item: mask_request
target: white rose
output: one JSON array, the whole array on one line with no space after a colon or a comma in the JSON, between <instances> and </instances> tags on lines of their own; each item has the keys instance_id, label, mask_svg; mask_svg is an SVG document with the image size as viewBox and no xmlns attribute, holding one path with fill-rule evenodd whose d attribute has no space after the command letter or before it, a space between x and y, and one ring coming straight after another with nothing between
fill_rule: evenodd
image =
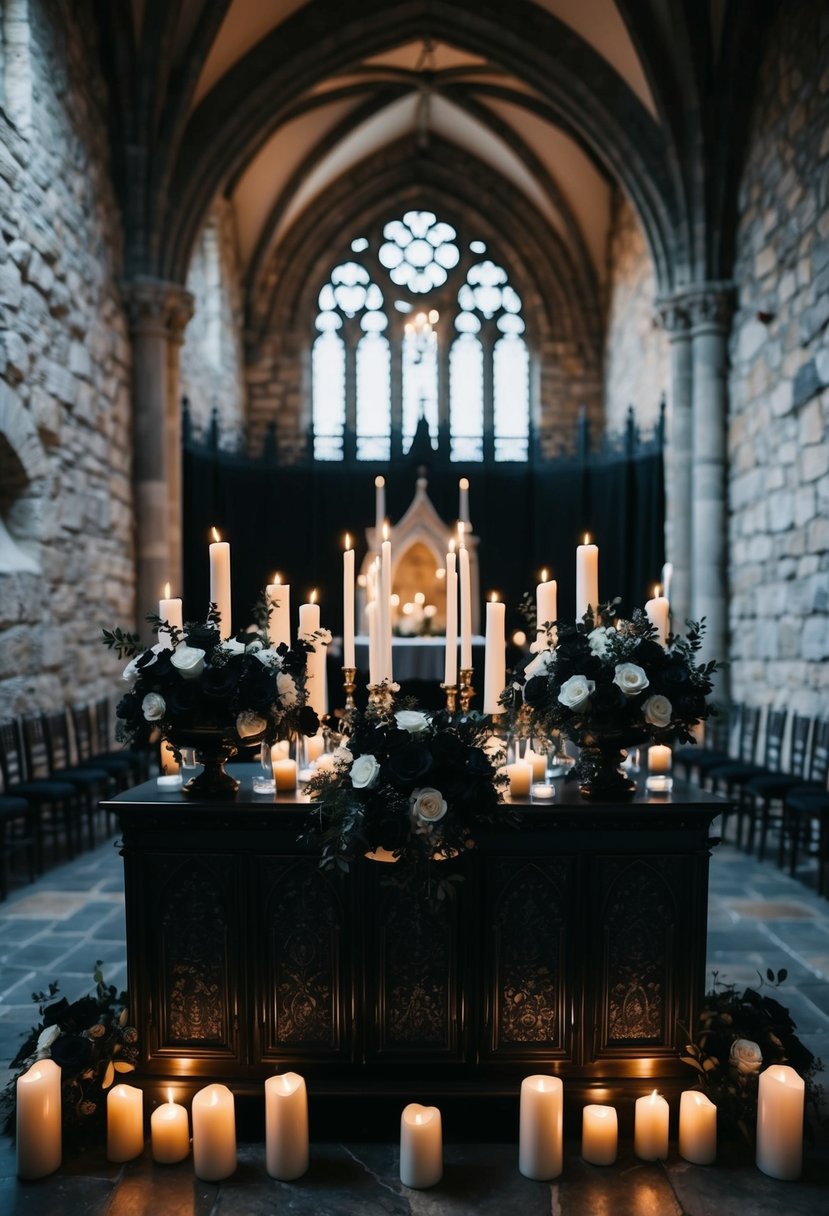
<instances>
[{"instance_id":1,"label":"white rose","mask_svg":"<svg viewBox=\"0 0 829 1216\"><path fill-rule=\"evenodd\" d=\"M670 723L673 712L671 702L664 696L660 694L653 694L645 701L642 708L645 719L649 724L661 729L667 727Z\"/></svg>"},{"instance_id":2,"label":"white rose","mask_svg":"<svg viewBox=\"0 0 829 1216\"><path fill-rule=\"evenodd\" d=\"M528 663L524 669L524 675L526 681L536 676L548 674L555 663L555 657L553 652L548 649L544 649L532 660Z\"/></svg>"},{"instance_id":3,"label":"white rose","mask_svg":"<svg viewBox=\"0 0 829 1216\"><path fill-rule=\"evenodd\" d=\"M39 1056L48 1052L55 1041L60 1035L61 1031L58 1026L53 1024L42 1031L37 1041L36 1050Z\"/></svg>"},{"instance_id":4,"label":"white rose","mask_svg":"<svg viewBox=\"0 0 829 1216\"><path fill-rule=\"evenodd\" d=\"M418 711L402 710L395 713L395 719L399 728L414 734L424 733L429 727L429 718L425 713Z\"/></svg>"},{"instance_id":5,"label":"white rose","mask_svg":"<svg viewBox=\"0 0 829 1216\"><path fill-rule=\"evenodd\" d=\"M761 1049L756 1042L742 1038L734 1041L730 1053L730 1062L742 1074L751 1074L759 1072L762 1066L763 1059Z\"/></svg>"},{"instance_id":6,"label":"white rose","mask_svg":"<svg viewBox=\"0 0 829 1216\"><path fill-rule=\"evenodd\" d=\"M599 657L603 657L608 653L610 636L615 630L611 631L607 627L601 626L592 630L588 636L588 641L591 653L595 656Z\"/></svg>"},{"instance_id":7,"label":"white rose","mask_svg":"<svg viewBox=\"0 0 829 1216\"><path fill-rule=\"evenodd\" d=\"M295 705L298 699L297 687L293 677L288 673L284 672L280 672L277 676L277 689L279 698L284 708L289 708Z\"/></svg>"},{"instance_id":8,"label":"white rose","mask_svg":"<svg viewBox=\"0 0 829 1216\"><path fill-rule=\"evenodd\" d=\"M183 678L188 679L198 678L204 669L205 652L203 649L183 644L176 648L171 657L171 662Z\"/></svg>"},{"instance_id":9,"label":"white rose","mask_svg":"<svg viewBox=\"0 0 829 1216\"><path fill-rule=\"evenodd\" d=\"M644 670L638 665L631 663L622 663L615 666L614 683L620 688L626 696L634 696L649 686L649 680Z\"/></svg>"},{"instance_id":10,"label":"white rose","mask_svg":"<svg viewBox=\"0 0 829 1216\"><path fill-rule=\"evenodd\" d=\"M559 691L558 701L566 707L572 710L577 710L583 707L595 690L595 682L581 675L575 675L566 680Z\"/></svg>"},{"instance_id":11,"label":"white rose","mask_svg":"<svg viewBox=\"0 0 829 1216\"><path fill-rule=\"evenodd\" d=\"M415 789L409 799L410 810L413 818L427 824L434 824L444 817L448 809L447 804L440 791L431 787L424 787L419 789Z\"/></svg>"},{"instance_id":12,"label":"white rose","mask_svg":"<svg viewBox=\"0 0 829 1216\"><path fill-rule=\"evenodd\" d=\"M276 667L281 665L281 658L274 647L255 649L248 647L254 653L256 658L265 666L270 667Z\"/></svg>"},{"instance_id":13,"label":"white rose","mask_svg":"<svg viewBox=\"0 0 829 1216\"><path fill-rule=\"evenodd\" d=\"M331 758L335 766L349 768L353 763L354 758L350 749L344 746L338 746L331 754Z\"/></svg>"},{"instance_id":14,"label":"white rose","mask_svg":"<svg viewBox=\"0 0 829 1216\"><path fill-rule=\"evenodd\" d=\"M219 648L220 652L232 656L244 654L246 649L245 643L234 638L229 638L221 644Z\"/></svg>"},{"instance_id":15,"label":"white rose","mask_svg":"<svg viewBox=\"0 0 829 1216\"><path fill-rule=\"evenodd\" d=\"M166 703L164 699L160 694L154 693L149 693L143 698L142 705L142 711L145 718L148 722L152 722L159 721L164 715L166 708Z\"/></svg>"},{"instance_id":16,"label":"white rose","mask_svg":"<svg viewBox=\"0 0 829 1216\"><path fill-rule=\"evenodd\" d=\"M379 777L380 765L374 756L370 754L364 754L353 760L350 773L352 785L355 789L369 789L375 786Z\"/></svg>"},{"instance_id":17,"label":"white rose","mask_svg":"<svg viewBox=\"0 0 829 1216\"><path fill-rule=\"evenodd\" d=\"M133 657L126 666L122 674L123 679L129 681L135 680L142 672L146 670L154 664L158 654L164 647L157 643L152 647ZM138 665L140 660L142 660L140 668Z\"/></svg>"},{"instance_id":18,"label":"white rose","mask_svg":"<svg viewBox=\"0 0 829 1216\"><path fill-rule=\"evenodd\" d=\"M264 649L262 641L259 637L254 637L252 641L248 642L245 646L246 653L257 654Z\"/></svg>"},{"instance_id":19,"label":"white rose","mask_svg":"<svg viewBox=\"0 0 829 1216\"><path fill-rule=\"evenodd\" d=\"M253 711L247 710L241 712L236 719L236 731L241 739L249 738L257 736L263 733L267 728L267 721Z\"/></svg>"}]
</instances>

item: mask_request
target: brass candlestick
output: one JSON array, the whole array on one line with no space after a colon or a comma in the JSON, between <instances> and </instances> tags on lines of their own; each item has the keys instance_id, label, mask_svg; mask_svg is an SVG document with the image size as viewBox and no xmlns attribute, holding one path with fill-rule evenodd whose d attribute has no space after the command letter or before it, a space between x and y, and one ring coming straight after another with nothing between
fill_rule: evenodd
<instances>
[{"instance_id":1,"label":"brass candlestick","mask_svg":"<svg viewBox=\"0 0 829 1216\"><path fill-rule=\"evenodd\" d=\"M356 667L342 667L343 682L343 686L345 694L345 710L346 714L352 713L355 708L354 694L356 685Z\"/></svg>"},{"instance_id":2,"label":"brass candlestick","mask_svg":"<svg viewBox=\"0 0 829 1216\"><path fill-rule=\"evenodd\" d=\"M441 683L440 687L445 692L446 702L446 712L451 715L455 714L457 710L457 704L458 688L457 684L451 684Z\"/></svg>"},{"instance_id":3,"label":"brass candlestick","mask_svg":"<svg viewBox=\"0 0 829 1216\"><path fill-rule=\"evenodd\" d=\"M472 685L473 668L460 668L460 702L462 713L468 713L475 691Z\"/></svg>"}]
</instances>

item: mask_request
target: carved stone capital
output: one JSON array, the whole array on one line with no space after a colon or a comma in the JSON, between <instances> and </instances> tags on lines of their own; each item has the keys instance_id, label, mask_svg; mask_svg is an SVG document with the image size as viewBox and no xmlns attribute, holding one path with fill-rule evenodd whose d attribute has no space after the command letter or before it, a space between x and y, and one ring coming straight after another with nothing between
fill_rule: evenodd
<instances>
[{"instance_id":1,"label":"carved stone capital","mask_svg":"<svg viewBox=\"0 0 829 1216\"><path fill-rule=\"evenodd\" d=\"M688 310L692 330L706 329L726 333L729 328L734 309L734 285L729 282L710 282L686 289L683 295L684 303Z\"/></svg>"},{"instance_id":2,"label":"carved stone capital","mask_svg":"<svg viewBox=\"0 0 829 1216\"><path fill-rule=\"evenodd\" d=\"M155 278L140 276L125 284L124 291L131 331L135 334L159 333L175 340L181 340L182 334L194 311L194 300L192 294L180 285Z\"/></svg>"},{"instance_id":3,"label":"carved stone capital","mask_svg":"<svg viewBox=\"0 0 829 1216\"><path fill-rule=\"evenodd\" d=\"M656 315L662 327L672 340L689 336L691 322L688 308L682 295L659 299L656 304Z\"/></svg>"}]
</instances>

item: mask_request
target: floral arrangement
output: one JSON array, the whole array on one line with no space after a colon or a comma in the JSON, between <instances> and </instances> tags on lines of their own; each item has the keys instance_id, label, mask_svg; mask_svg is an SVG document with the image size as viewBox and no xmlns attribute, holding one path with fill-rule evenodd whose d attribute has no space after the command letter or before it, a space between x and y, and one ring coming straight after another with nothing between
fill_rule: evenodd
<instances>
[{"instance_id":1,"label":"floral arrangement","mask_svg":"<svg viewBox=\"0 0 829 1216\"><path fill-rule=\"evenodd\" d=\"M127 996L104 982L102 963L97 961L93 975L96 991L71 1003L64 998L54 1000L59 991L57 983L50 983L47 992L34 992L31 999L38 1004L39 1022L30 1032L10 1067L17 1070L0 1097L4 1129L9 1135L14 1135L16 1116L16 1081L39 1059L50 1058L61 1067L62 1116L65 1135L81 1140L85 1131L94 1129L96 1135L102 1134L106 1117L106 1092L119 1075L134 1071L138 1057L138 1035L136 1029L128 1024Z\"/></svg>"},{"instance_id":2,"label":"floral arrangement","mask_svg":"<svg viewBox=\"0 0 829 1216\"><path fill-rule=\"evenodd\" d=\"M314 801L305 838L321 842L321 866L347 870L351 862L364 855L383 855L403 863L406 879L421 878L440 900L452 892L451 880L435 879L431 863L450 859L473 847L475 827L492 819L504 781L484 745L490 733L488 719L472 714L459 719L442 711L426 713L413 708L395 708L392 699L388 698L351 719L348 741L333 754L334 768L315 775L307 788Z\"/></svg>"},{"instance_id":3,"label":"floral arrangement","mask_svg":"<svg viewBox=\"0 0 829 1216\"><path fill-rule=\"evenodd\" d=\"M712 691L717 662L697 662L705 623L688 622L687 636L670 633L664 646L656 640L657 632L643 610L635 609L630 620L618 619L614 604L603 605L595 617L589 611L581 623L554 622L531 648L535 655L525 668L516 686L505 694L513 713L529 710L532 732L547 735L557 730L584 748L613 737L624 744L692 740L691 729L711 713L705 697Z\"/></svg>"},{"instance_id":4,"label":"floral arrangement","mask_svg":"<svg viewBox=\"0 0 829 1216\"><path fill-rule=\"evenodd\" d=\"M155 729L175 745L176 733L185 730L217 730L237 744L271 743L295 733L314 735L320 726L316 713L306 702L307 652L331 640L326 631L298 640L294 646L271 646L264 626L223 641L220 636L217 615L212 608L205 623L187 624L181 630L155 617L149 617L160 640L150 648L142 648L136 634L104 630L104 643L122 658L130 659L122 675L131 687L116 707L117 738L132 745L146 745Z\"/></svg>"},{"instance_id":5,"label":"floral arrangement","mask_svg":"<svg viewBox=\"0 0 829 1216\"><path fill-rule=\"evenodd\" d=\"M720 1124L751 1142L756 1124L759 1073L771 1064L786 1063L805 1080L807 1109L819 1117L821 1090L814 1078L823 1065L795 1035L796 1025L785 1007L763 990L768 985L777 988L786 978L788 972L767 969L765 981L760 972L758 988L745 988L741 993L734 984L721 983L717 972L713 972L713 988L706 994L694 1041L686 1046L683 1061L696 1071L699 1086L716 1105Z\"/></svg>"}]
</instances>

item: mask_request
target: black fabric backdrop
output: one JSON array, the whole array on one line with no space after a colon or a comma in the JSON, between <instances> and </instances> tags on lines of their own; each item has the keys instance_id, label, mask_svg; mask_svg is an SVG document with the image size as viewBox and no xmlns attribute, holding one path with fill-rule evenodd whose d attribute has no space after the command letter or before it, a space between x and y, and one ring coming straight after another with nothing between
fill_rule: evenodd
<instances>
[{"instance_id":1,"label":"black fabric backdrop","mask_svg":"<svg viewBox=\"0 0 829 1216\"><path fill-rule=\"evenodd\" d=\"M459 476L470 478L470 514L479 542L481 592L496 589L507 603L507 634L524 624L516 609L524 592L533 590L543 565L557 578L559 613L564 618L574 614L576 547L586 530L599 546L600 597L604 600L620 595L625 609L645 603L660 575L663 559L664 489L661 451L631 456L590 456L584 463L569 460L529 466L444 466L429 471L429 494L448 531L457 517ZM292 588L292 617L296 621L298 606L314 586L319 590L322 623L336 634L342 630L342 544L346 530L356 537L357 569L365 552L365 528L374 522L374 475L386 476L387 514L395 522L408 508L415 490L418 466L412 461L392 468L321 465L288 467L193 445L185 448L183 459L184 513L184 619L202 618L209 596L208 553L211 526L216 526L231 546L234 623L241 628L249 622L251 608L276 570Z\"/></svg>"}]
</instances>

